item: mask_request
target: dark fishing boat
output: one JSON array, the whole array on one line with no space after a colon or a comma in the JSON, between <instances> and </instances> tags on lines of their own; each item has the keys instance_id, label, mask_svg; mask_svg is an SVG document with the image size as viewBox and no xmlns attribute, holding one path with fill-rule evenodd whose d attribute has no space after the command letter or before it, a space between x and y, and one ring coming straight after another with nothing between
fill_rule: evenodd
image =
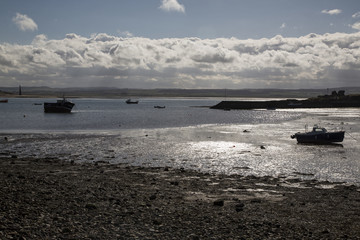
<instances>
[{"instance_id":1,"label":"dark fishing boat","mask_svg":"<svg viewBox=\"0 0 360 240\"><path fill-rule=\"evenodd\" d=\"M64 99L58 100L54 103L45 102L44 105L44 112L47 113L70 113L72 109L75 104L65 99L65 97L62 98Z\"/></svg>"},{"instance_id":2,"label":"dark fishing boat","mask_svg":"<svg viewBox=\"0 0 360 240\"><path fill-rule=\"evenodd\" d=\"M0 99L0 103L8 103L8 99Z\"/></svg>"},{"instance_id":3,"label":"dark fishing boat","mask_svg":"<svg viewBox=\"0 0 360 240\"><path fill-rule=\"evenodd\" d=\"M166 107L164 106L154 106L154 108L160 109L164 109Z\"/></svg>"},{"instance_id":4,"label":"dark fishing boat","mask_svg":"<svg viewBox=\"0 0 360 240\"><path fill-rule=\"evenodd\" d=\"M128 104L137 104L140 102L137 100L127 99L126 102Z\"/></svg>"},{"instance_id":5,"label":"dark fishing boat","mask_svg":"<svg viewBox=\"0 0 360 240\"><path fill-rule=\"evenodd\" d=\"M324 128L315 125L312 130L311 132L307 132L303 133L298 132L291 136L292 139L296 138L298 143L315 143L322 144L331 143L342 142L344 138L345 131L339 131L329 132Z\"/></svg>"}]
</instances>

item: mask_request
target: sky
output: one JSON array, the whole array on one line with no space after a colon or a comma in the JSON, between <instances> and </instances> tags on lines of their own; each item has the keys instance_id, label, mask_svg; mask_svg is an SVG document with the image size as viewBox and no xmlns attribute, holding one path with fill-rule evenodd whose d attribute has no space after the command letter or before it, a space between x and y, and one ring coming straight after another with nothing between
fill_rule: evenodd
<instances>
[{"instance_id":1,"label":"sky","mask_svg":"<svg viewBox=\"0 0 360 240\"><path fill-rule=\"evenodd\" d=\"M354 0L163 0L27 0L0 0L0 87L19 86L79 87L150 88L185 88L190 89L207 88L211 89L276 88L288 89L307 88L360 87L360 0Z\"/></svg>"}]
</instances>

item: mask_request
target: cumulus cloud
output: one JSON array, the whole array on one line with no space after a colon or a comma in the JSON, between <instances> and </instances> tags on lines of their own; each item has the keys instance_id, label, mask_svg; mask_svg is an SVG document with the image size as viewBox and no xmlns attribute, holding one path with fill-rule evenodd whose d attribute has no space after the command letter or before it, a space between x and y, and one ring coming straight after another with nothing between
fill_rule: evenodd
<instances>
[{"instance_id":1,"label":"cumulus cloud","mask_svg":"<svg viewBox=\"0 0 360 240\"><path fill-rule=\"evenodd\" d=\"M24 14L16 13L16 16L12 19L13 21L16 25L21 31L34 31L38 29L38 27L36 23L30 18L26 15Z\"/></svg>"},{"instance_id":2,"label":"cumulus cloud","mask_svg":"<svg viewBox=\"0 0 360 240\"><path fill-rule=\"evenodd\" d=\"M351 25L351 26L353 29L360 30L360 22L357 22Z\"/></svg>"},{"instance_id":3,"label":"cumulus cloud","mask_svg":"<svg viewBox=\"0 0 360 240\"><path fill-rule=\"evenodd\" d=\"M161 2L161 6L159 8L165 11L175 11L185 13L185 9L184 5L180 4L179 3L177 0L162 0Z\"/></svg>"},{"instance_id":4,"label":"cumulus cloud","mask_svg":"<svg viewBox=\"0 0 360 240\"><path fill-rule=\"evenodd\" d=\"M357 12L353 14L352 17L353 18L360 18L360 12Z\"/></svg>"},{"instance_id":5,"label":"cumulus cloud","mask_svg":"<svg viewBox=\"0 0 360 240\"><path fill-rule=\"evenodd\" d=\"M0 82L5 85L16 85L20 83L26 85L43 85L63 87L76 86L80 87L91 86L112 86L122 88L268 88L325 88L343 86L359 86L358 77L360 73L360 32L348 34L344 33L324 34L325 35L311 34L297 38L285 38L279 35L271 38L241 40L234 38L203 39L195 38L175 38L153 39L137 37L125 38L103 34L96 34L89 37L85 37L72 33L66 35L64 39L55 40L49 39L44 35L39 35L28 45L21 45L5 43L0 44Z\"/></svg>"},{"instance_id":6,"label":"cumulus cloud","mask_svg":"<svg viewBox=\"0 0 360 240\"><path fill-rule=\"evenodd\" d=\"M324 9L326 10L322 10L322 13L330 15L337 15L343 12L342 11L341 9L334 9L330 10Z\"/></svg>"}]
</instances>

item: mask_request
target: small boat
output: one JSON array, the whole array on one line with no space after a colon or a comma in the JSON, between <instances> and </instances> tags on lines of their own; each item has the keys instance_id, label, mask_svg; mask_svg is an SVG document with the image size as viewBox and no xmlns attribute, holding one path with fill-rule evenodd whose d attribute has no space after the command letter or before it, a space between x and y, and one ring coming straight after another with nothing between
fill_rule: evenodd
<instances>
[{"instance_id":1,"label":"small boat","mask_svg":"<svg viewBox=\"0 0 360 240\"><path fill-rule=\"evenodd\" d=\"M137 104L140 102L137 100L127 99L126 102L128 104Z\"/></svg>"},{"instance_id":2,"label":"small boat","mask_svg":"<svg viewBox=\"0 0 360 240\"><path fill-rule=\"evenodd\" d=\"M331 143L342 142L344 138L345 131L340 131L328 132L325 128L314 125L314 126L311 132L307 132L303 133L298 132L291 136L292 139L296 138L298 143L317 143L322 144Z\"/></svg>"},{"instance_id":3,"label":"small boat","mask_svg":"<svg viewBox=\"0 0 360 240\"><path fill-rule=\"evenodd\" d=\"M8 103L8 99L0 99L0 103Z\"/></svg>"},{"instance_id":4,"label":"small boat","mask_svg":"<svg viewBox=\"0 0 360 240\"><path fill-rule=\"evenodd\" d=\"M44 102L44 112L47 113L70 113L72 109L75 104L65 99L65 97L62 98L64 99L58 100L54 103Z\"/></svg>"},{"instance_id":5,"label":"small boat","mask_svg":"<svg viewBox=\"0 0 360 240\"><path fill-rule=\"evenodd\" d=\"M154 106L154 108L160 109L164 109L166 107L164 106Z\"/></svg>"}]
</instances>

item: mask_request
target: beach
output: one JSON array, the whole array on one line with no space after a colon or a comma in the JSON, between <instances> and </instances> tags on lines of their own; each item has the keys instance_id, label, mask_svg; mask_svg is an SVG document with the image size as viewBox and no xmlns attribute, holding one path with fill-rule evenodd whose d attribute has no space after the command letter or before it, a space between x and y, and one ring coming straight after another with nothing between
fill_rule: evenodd
<instances>
[{"instance_id":1,"label":"beach","mask_svg":"<svg viewBox=\"0 0 360 240\"><path fill-rule=\"evenodd\" d=\"M138 106L130 106L118 100L78 100L78 109L69 115L45 115L41 107L23 99L16 99L4 107L0 135L0 239L357 239L360 231L360 184L359 180L360 166L358 159L360 134L358 109L328 109L272 111L224 111L190 107L203 105L207 100L168 100L166 108L159 111L152 106L166 101L158 99L142 100ZM318 145L299 144L289 136L317 123L331 130L343 129L347 132L342 144Z\"/></svg>"},{"instance_id":2,"label":"beach","mask_svg":"<svg viewBox=\"0 0 360 240\"><path fill-rule=\"evenodd\" d=\"M163 167L155 168L130 166L126 164L110 164L106 162L86 163L77 163L50 158L19 158L15 155L0 157L1 181L0 208L0 239L7 239L357 239L360 228L360 191L358 186L349 184L324 182L313 180L287 179L283 178L212 174L188 170Z\"/></svg>"}]
</instances>

